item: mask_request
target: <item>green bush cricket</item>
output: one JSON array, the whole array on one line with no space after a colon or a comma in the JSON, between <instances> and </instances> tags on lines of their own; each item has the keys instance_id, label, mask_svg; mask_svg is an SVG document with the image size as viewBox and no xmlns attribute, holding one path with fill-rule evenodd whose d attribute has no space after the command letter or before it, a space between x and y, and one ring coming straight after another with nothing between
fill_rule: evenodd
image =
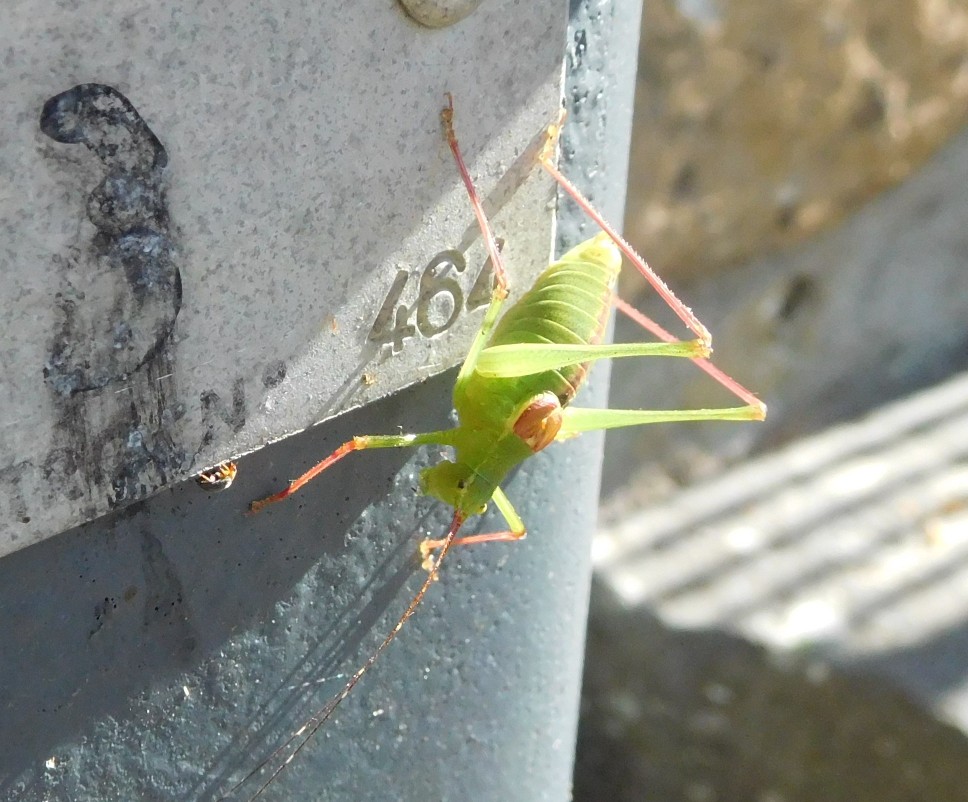
<instances>
[{"instance_id":1,"label":"green bush cricket","mask_svg":"<svg viewBox=\"0 0 968 802\"><path fill-rule=\"evenodd\" d=\"M443 558L452 547L495 541L519 541L527 529L500 486L514 467L556 441L567 439L586 431L663 422L712 420L741 421L764 420L767 408L755 396L709 362L711 336L698 319L556 168L554 161L563 116L547 129L538 162L603 230L571 250L547 268L518 300L508 306L509 285L499 248L460 151L453 125L453 104L449 94L441 115L445 134L482 234L495 277L489 306L456 380L452 400L460 422L455 428L418 434L366 435L353 438L279 492L250 504L252 514L283 500L350 453L375 448L398 448L425 445L450 446L455 456L422 471L420 490L455 509L450 526L444 538L423 540L419 548L427 577L394 627L338 693L279 748L231 790L230 794L270 763L288 752L251 799L259 796L329 718L401 630L436 579ZM743 402L739 407L689 410L621 410L576 408L569 405L585 380L589 364L595 360L636 356L687 357ZM615 287L624 253L696 337L683 342L615 296ZM608 344L603 341L613 304L659 338L661 342ZM458 532L468 519L483 512L492 501L507 522L507 530L461 537Z\"/></svg>"}]
</instances>

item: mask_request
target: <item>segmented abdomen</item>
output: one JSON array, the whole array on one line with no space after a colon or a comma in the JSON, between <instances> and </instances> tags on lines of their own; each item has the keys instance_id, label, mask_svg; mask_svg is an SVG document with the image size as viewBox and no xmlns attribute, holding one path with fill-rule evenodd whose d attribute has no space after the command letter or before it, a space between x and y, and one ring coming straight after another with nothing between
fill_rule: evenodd
<instances>
[{"instance_id":1,"label":"segmented abdomen","mask_svg":"<svg viewBox=\"0 0 968 802\"><path fill-rule=\"evenodd\" d=\"M601 342L608 319L615 283L621 267L621 254L606 234L600 234L571 250L542 273L531 288L507 310L492 333L487 345L526 343L594 344ZM455 405L464 423L497 431L514 423L513 417L525 403L541 393L553 392L564 407L571 401L586 376L586 365L576 364L562 368L514 378L487 378L472 372L463 385L455 388Z\"/></svg>"},{"instance_id":2,"label":"segmented abdomen","mask_svg":"<svg viewBox=\"0 0 968 802\"><path fill-rule=\"evenodd\" d=\"M595 344L601 342L607 323L616 280L621 268L621 254L606 234L600 234L568 252L544 271L529 290L507 311L495 328L488 345L531 342L536 343ZM587 368L582 363L524 378L524 380L535 379L541 383L541 390L554 392L564 406L572 399L584 380Z\"/></svg>"}]
</instances>

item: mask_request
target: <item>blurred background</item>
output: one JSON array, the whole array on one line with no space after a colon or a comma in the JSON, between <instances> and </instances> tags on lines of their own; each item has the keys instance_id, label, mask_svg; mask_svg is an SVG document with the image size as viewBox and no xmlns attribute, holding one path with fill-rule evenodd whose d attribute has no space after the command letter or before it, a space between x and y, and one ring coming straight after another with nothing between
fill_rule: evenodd
<instances>
[{"instance_id":1,"label":"blurred background","mask_svg":"<svg viewBox=\"0 0 968 802\"><path fill-rule=\"evenodd\" d=\"M968 32L968 0L774 2L770 0L647 0L644 10L625 231L632 242L713 332L716 363L768 402L766 424L693 424L624 430L608 438L575 787L575 799L789 802L799 800L968 800L968 534ZM623 360L612 372L612 408L717 406L729 401L704 375L675 360ZM624 293L665 323L664 309L632 280ZM641 336L619 320L618 339Z\"/></svg>"}]
</instances>

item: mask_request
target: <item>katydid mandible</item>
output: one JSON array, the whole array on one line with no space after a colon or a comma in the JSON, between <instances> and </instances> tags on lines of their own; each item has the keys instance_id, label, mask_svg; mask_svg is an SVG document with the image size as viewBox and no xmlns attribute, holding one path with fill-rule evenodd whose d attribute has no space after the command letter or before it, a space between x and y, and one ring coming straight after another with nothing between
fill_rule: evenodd
<instances>
[{"instance_id":1,"label":"katydid mandible","mask_svg":"<svg viewBox=\"0 0 968 802\"><path fill-rule=\"evenodd\" d=\"M765 419L766 407L755 396L709 362L710 334L695 316L556 168L554 161L563 116L547 129L538 162L603 230L571 250L541 273L531 288L505 310L510 288L497 243L460 151L453 124L453 103L449 94L441 115L445 135L481 231L494 273L493 292L483 320L456 379L452 400L460 422L455 428L418 434L364 435L353 438L279 492L250 504L252 514L283 500L350 453L375 448L397 448L427 445L452 447L455 456L423 471L420 490L455 509L450 526L444 538L423 540L419 547L427 578L389 634L332 699L232 791L286 752L290 752L256 793L257 797L299 752L351 691L404 626L436 579L443 558L452 547L495 541L516 541L525 537L526 527L500 486L514 467L553 443L587 431L662 422L711 420L748 421ZM688 357L744 403L739 407L689 410L632 410L586 409L569 406L585 379L589 364L595 360L637 356ZM694 339L683 342L615 296L615 287L624 254L694 334ZM662 342L606 344L603 340L612 304L656 335ZM483 512L492 501L507 522L507 530L461 537L457 533L468 519Z\"/></svg>"}]
</instances>

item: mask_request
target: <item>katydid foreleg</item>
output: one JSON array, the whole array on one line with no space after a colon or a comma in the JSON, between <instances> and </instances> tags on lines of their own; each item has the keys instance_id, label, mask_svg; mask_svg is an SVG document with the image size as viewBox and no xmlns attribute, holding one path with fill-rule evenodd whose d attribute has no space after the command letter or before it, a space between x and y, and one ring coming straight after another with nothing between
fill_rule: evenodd
<instances>
[{"instance_id":1,"label":"katydid foreleg","mask_svg":"<svg viewBox=\"0 0 968 802\"><path fill-rule=\"evenodd\" d=\"M331 454L294 480L290 480L289 485L284 489L265 498L249 502L249 513L254 514L264 509L267 505L281 501L287 498L331 466L353 452L377 448L399 448L423 445L452 445L449 437L453 430L442 430L436 432L413 434L357 436L341 445Z\"/></svg>"}]
</instances>

